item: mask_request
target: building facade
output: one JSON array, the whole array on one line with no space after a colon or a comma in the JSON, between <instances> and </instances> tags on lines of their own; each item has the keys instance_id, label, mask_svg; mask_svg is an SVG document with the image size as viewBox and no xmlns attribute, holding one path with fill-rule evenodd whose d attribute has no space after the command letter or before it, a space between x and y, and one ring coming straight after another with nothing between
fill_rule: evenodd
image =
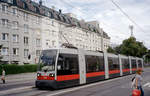
<instances>
[{"instance_id":1,"label":"building facade","mask_svg":"<svg viewBox=\"0 0 150 96\"><path fill-rule=\"evenodd\" d=\"M34 64L38 62L38 60L41 50L47 49L50 48L62 47L61 45L65 43L69 43L78 48L82 48L86 50L101 51L105 50L109 47L110 37L99 27L99 23L97 21L87 22L83 21L85 20L79 20L74 17L73 18L73 14L64 14L60 11L62 10L57 11L51 8L48 8L42 5L42 2L38 3L36 3L30 0L0 0L0 45L2 45L1 54L2 54L4 63L19 64Z\"/></svg>"}]
</instances>

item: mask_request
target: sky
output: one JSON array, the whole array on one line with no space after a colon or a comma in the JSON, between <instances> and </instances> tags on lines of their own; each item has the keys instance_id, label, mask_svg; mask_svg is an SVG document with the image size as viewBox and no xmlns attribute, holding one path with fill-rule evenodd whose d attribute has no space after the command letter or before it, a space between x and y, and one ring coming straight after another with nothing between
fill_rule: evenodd
<instances>
[{"instance_id":1,"label":"sky","mask_svg":"<svg viewBox=\"0 0 150 96\"><path fill-rule=\"evenodd\" d=\"M55 6L56 10L57 10L61 9L63 13L72 13L76 15L78 19L83 19L86 21L90 21L95 20L99 21L100 25L100 26L111 38L110 42L113 44L117 45L122 43L123 40L129 38L131 35L130 28L129 30L129 25L133 25L134 26L133 33L137 40L144 43L145 46L150 49L150 5L150 0L114 0L112 1L116 2L127 15L138 24L139 27L138 27L127 18L111 1L112 0L43 0L43 4L50 8L53 6ZM39 0L32 0L37 2Z\"/></svg>"}]
</instances>

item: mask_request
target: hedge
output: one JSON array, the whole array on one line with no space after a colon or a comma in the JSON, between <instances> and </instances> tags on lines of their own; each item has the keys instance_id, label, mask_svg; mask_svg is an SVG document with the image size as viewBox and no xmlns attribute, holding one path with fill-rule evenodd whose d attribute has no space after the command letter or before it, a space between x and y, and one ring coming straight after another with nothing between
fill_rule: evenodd
<instances>
[{"instance_id":1,"label":"hedge","mask_svg":"<svg viewBox=\"0 0 150 96\"><path fill-rule=\"evenodd\" d=\"M37 65L36 64L32 65L34 64L30 65L32 64L24 65L19 65L13 64L10 64L6 65L1 65L0 70L0 76L2 72L2 69L3 67L7 75L10 74L14 74L23 73L32 72L36 72L37 70Z\"/></svg>"}]
</instances>

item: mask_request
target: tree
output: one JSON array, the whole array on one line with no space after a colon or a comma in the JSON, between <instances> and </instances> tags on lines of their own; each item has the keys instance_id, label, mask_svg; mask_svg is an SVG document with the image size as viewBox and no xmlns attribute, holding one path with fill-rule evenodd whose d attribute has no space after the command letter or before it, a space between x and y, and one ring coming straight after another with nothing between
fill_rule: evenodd
<instances>
[{"instance_id":1,"label":"tree","mask_svg":"<svg viewBox=\"0 0 150 96\"><path fill-rule=\"evenodd\" d=\"M147 49L142 42L136 41L136 38L132 37L129 38L124 40L121 45L118 46L114 48L115 53L114 51L114 53L119 54L123 54L129 56L143 57L143 55L145 55L147 51ZM112 49L108 49L108 52L112 52Z\"/></svg>"},{"instance_id":2,"label":"tree","mask_svg":"<svg viewBox=\"0 0 150 96\"><path fill-rule=\"evenodd\" d=\"M108 47L107 52L110 53L116 53L115 49L111 48L113 47Z\"/></svg>"},{"instance_id":3,"label":"tree","mask_svg":"<svg viewBox=\"0 0 150 96\"><path fill-rule=\"evenodd\" d=\"M129 38L123 41L123 43L119 46L120 48L120 54L123 54L133 56L142 57L145 53L146 55L147 49L142 42L136 41L136 38L132 37Z\"/></svg>"}]
</instances>

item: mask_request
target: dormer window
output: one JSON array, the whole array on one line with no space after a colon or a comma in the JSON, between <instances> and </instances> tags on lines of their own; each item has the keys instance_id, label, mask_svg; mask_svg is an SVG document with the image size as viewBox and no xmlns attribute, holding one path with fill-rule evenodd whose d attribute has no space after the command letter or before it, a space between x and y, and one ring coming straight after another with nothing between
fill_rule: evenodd
<instances>
[{"instance_id":1,"label":"dormer window","mask_svg":"<svg viewBox=\"0 0 150 96\"><path fill-rule=\"evenodd\" d=\"M16 8L12 8L12 11L14 15L17 15L17 9Z\"/></svg>"},{"instance_id":2,"label":"dormer window","mask_svg":"<svg viewBox=\"0 0 150 96\"><path fill-rule=\"evenodd\" d=\"M60 17L57 13L56 16L57 14L57 19L60 20L62 19Z\"/></svg>"},{"instance_id":3,"label":"dormer window","mask_svg":"<svg viewBox=\"0 0 150 96\"><path fill-rule=\"evenodd\" d=\"M70 19L68 18L69 23L71 23Z\"/></svg>"},{"instance_id":4,"label":"dormer window","mask_svg":"<svg viewBox=\"0 0 150 96\"><path fill-rule=\"evenodd\" d=\"M9 0L6 2L13 4L13 0Z\"/></svg>"},{"instance_id":5,"label":"dormer window","mask_svg":"<svg viewBox=\"0 0 150 96\"><path fill-rule=\"evenodd\" d=\"M39 8L35 6L35 12L39 13Z\"/></svg>"},{"instance_id":6,"label":"dormer window","mask_svg":"<svg viewBox=\"0 0 150 96\"><path fill-rule=\"evenodd\" d=\"M77 24L81 29L81 26L79 22L77 22Z\"/></svg>"},{"instance_id":7,"label":"dormer window","mask_svg":"<svg viewBox=\"0 0 150 96\"><path fill-rule=\"evenodd\" d=\"M64 16L62 16L64 22L66 22L66 20Z\"/></svg>"}]
</instances>

